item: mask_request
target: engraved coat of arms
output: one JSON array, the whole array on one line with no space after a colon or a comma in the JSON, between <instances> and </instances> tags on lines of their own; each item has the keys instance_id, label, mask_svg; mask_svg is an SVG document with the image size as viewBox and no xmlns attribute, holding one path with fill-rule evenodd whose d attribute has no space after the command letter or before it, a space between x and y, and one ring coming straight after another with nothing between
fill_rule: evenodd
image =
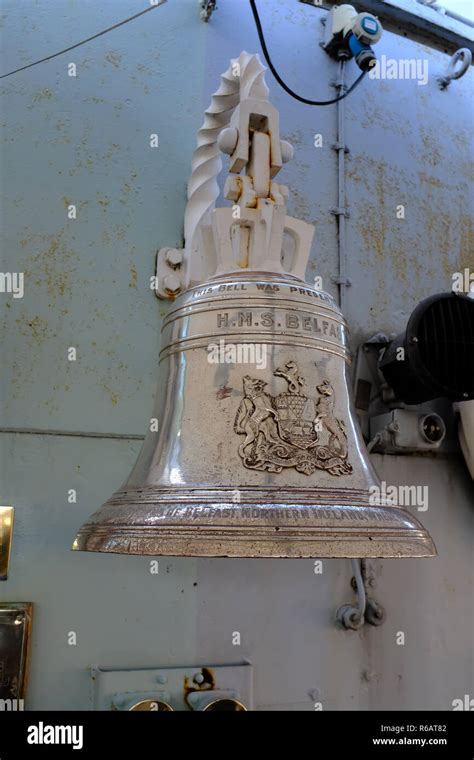
<instances>
[{"instance_id":1,"label":"engraved coat of arms","mask_svg":"<svg viewBox=\"0 0 474 760\"><path fill-rule=\"evenodd\" d=\"M317 386L318 398L311 398L302 392L305 381L298 373L296 362L289 361L284 367L276 369L274 375L284 378L288 385L287 391L273 397L265 389L267 385L265 381L246 375L243 379L244 396L238 408L234 423L235 432L246 437L237 450L246 468L279 473L286 467L293 467L299 472L310 475L317 469L322 469L335 476L350 474L353 466L348 462L347 437L342 420L336 418L334 412L335 397L332 385L326 379Z\"/></svg>"}]
</instances>

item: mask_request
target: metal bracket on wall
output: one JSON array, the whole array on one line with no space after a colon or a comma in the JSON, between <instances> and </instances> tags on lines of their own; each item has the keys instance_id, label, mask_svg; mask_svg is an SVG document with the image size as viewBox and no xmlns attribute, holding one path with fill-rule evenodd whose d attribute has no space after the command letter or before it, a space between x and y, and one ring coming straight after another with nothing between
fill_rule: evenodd
<instances>
[{"instance_id":1,"label":"metal bracket on wall","mask_svg":"<svg viewBox=\"0 0 474 760\"><path fill-rule=\"evenodd\" d=\"M346 218L350 218L350 212L345 208L337 207L331 209L331 213L336 216L343 216Z\"/></svg>"},{"instance_id":2,"label":"metal bracket on wall","mask_svg":"<svg viewBox=\"0 0 474 760\"><path fill-rule=\"evenodd\" d=\"M183 249L164 247L157 252L156 261L156 282L155 293L158 298L172 300L182 291L184 284L183 267L184 253Z\"/></svg>"},{"instance_id":3,"label":"metal bracket on wall","mask_svg":"<svg viewBox=\"0 0 474 760\"><path fill-rule=\"evenodd\" d=\"M344 144L339 142L335 142L335 143L331 145L331 148L336 151L338 151L343 150L345 154L349 154L350 150L347 145Z\"/></svg>"},{"instance_id":4,"label":"metal bracket on wall","mask_svg":"<svg viewBox=\"0 0 474 760\"><path fill-rule=\"evenodd\" d=\"M208 22L211 17L213 12L217 9L217 5L216 0L202 0L201 4L201 8L200 17L204 22Z\"/></svg>"},{"instance_id":5,"label":"metal bracket on wall","mask_svg":"<svg viewBox=\"0 0 474 760\"><path fill-rule=\"evenodd\" d=\"M373 566L367 559L352 559L351 563L354 575L351 579L351 586L356 591L357 597L357 606L349 604L343 605L339 607L336 613L336 620L346 629L358 630L366 623L375 626L381 625L385 619L385 610L369 593L376 586L375 574Z\"/></svg>"},{"instance_id":6,"label":"metal bracket on wall","mask_svg":"<svg viewBox=\"0 0 474 760\"><path fill-rule=\"evenodd\" d=\"M107 670L95 666L89 669L93 683L93 702L95 710L146 711L240 711L251 710L253 705L253 685L252 666L248 664L225 666L199 666L141 669Z\"/></svg>"}]
</instances>

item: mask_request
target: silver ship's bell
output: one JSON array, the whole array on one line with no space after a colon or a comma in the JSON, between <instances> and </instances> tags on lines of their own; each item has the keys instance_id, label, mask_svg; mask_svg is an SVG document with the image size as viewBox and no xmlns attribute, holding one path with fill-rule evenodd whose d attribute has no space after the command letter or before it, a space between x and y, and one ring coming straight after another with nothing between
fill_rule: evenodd
<instances>
[{"instance_id":1,"label":"silver ship's bell","mask_svg":"<svg viewBox=\"0 0 474 760\"><path fill-rule=\"evenodd\" d=\"M419 557L437 554L429 534L411 514L389 501L373 498L380 483L369 460L351 400L346 320L330 295L305 283L304 274L313 232L312 226L286 215L286 188L272 181L283 161L291 157L290 145L279 141L278 113L270 104L259 58L243 53L224 75L198 138L186 217L186 270L189 287L175 299L163 323L159 384L153 416L159 420L159 432L149 432L128 481L81 528L72 547L78 550L154 555L250 557ZM221 149L230 154L230 172L225 191L234 207L213 209L216 190L209 187L219 169L217 135ZM199 270L213 273L202 281Z\"/></svg>"}]
</instances>

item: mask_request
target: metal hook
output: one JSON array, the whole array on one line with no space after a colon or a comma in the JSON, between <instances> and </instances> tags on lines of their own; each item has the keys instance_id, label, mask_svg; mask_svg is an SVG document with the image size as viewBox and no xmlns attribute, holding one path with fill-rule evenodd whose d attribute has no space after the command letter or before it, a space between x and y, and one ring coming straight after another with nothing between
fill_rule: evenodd
<instances>
[{"instance_id":1,"label":"metal hook","mask_svg":"<svg viewBox=\"0 0 474 760\"><path fill-rule=\"evenodd\" d=\"M462 77L469 68L472 62L472 52L467 48L459 48L452 56L448 64L446 72L444 76L439 76L437 79L440 89L447 89L451 81ZM461 65L458 69L456 67L459 61L461 61Z\"/></svg>"}]
</instances>

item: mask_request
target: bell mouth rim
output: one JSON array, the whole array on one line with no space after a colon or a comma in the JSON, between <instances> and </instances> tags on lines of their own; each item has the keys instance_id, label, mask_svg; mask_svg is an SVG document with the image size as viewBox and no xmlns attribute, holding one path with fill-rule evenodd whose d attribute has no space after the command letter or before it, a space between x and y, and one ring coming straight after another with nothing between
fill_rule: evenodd
<instances>
[{"instance_id":1,"label":"bell mouth rim","mask_svg":"<svg viewBox=\"0 0 474 760\"><path fill-rule=\"evenodd\" d=\"M393 504L370 504L368 491L338 489L339 492L301 488L275 489L260 487L241 489L241 500L237 503L228 498L234 489L149 488L145 489L126 488L116 493L79 531L72 547L73 551L86 551L153 556L226 557L239 558L384 558L431 557L437 555L436 548L428 532L409 511Z\"/></svg>"},{"instance_id":2,"label":"bell mouth rim","mask_svg":"<svg viewBox=\"0 0 474 760\"><path fill-rule=\"evenodd\" d=\"M134 532L127 528L101 531L95 526L80 530L72 547L73 551L147 556L265 559L371 558L386 559L429 558L438 556L435 545L426 531L419 531L415 536L413 530L407 530L404 534L380 536L351 537L346 534L333 535L329 537L301 535L301 528L296 534L283 537L280 531L258 536L246 533L239 537L232 531L219 532L217 536L198 528L193 534L176 529L175 535L161 531L153 531L147 536L143 528ZM342 545L334 547L335 537Z\"/></svg>"}]
</instances>

